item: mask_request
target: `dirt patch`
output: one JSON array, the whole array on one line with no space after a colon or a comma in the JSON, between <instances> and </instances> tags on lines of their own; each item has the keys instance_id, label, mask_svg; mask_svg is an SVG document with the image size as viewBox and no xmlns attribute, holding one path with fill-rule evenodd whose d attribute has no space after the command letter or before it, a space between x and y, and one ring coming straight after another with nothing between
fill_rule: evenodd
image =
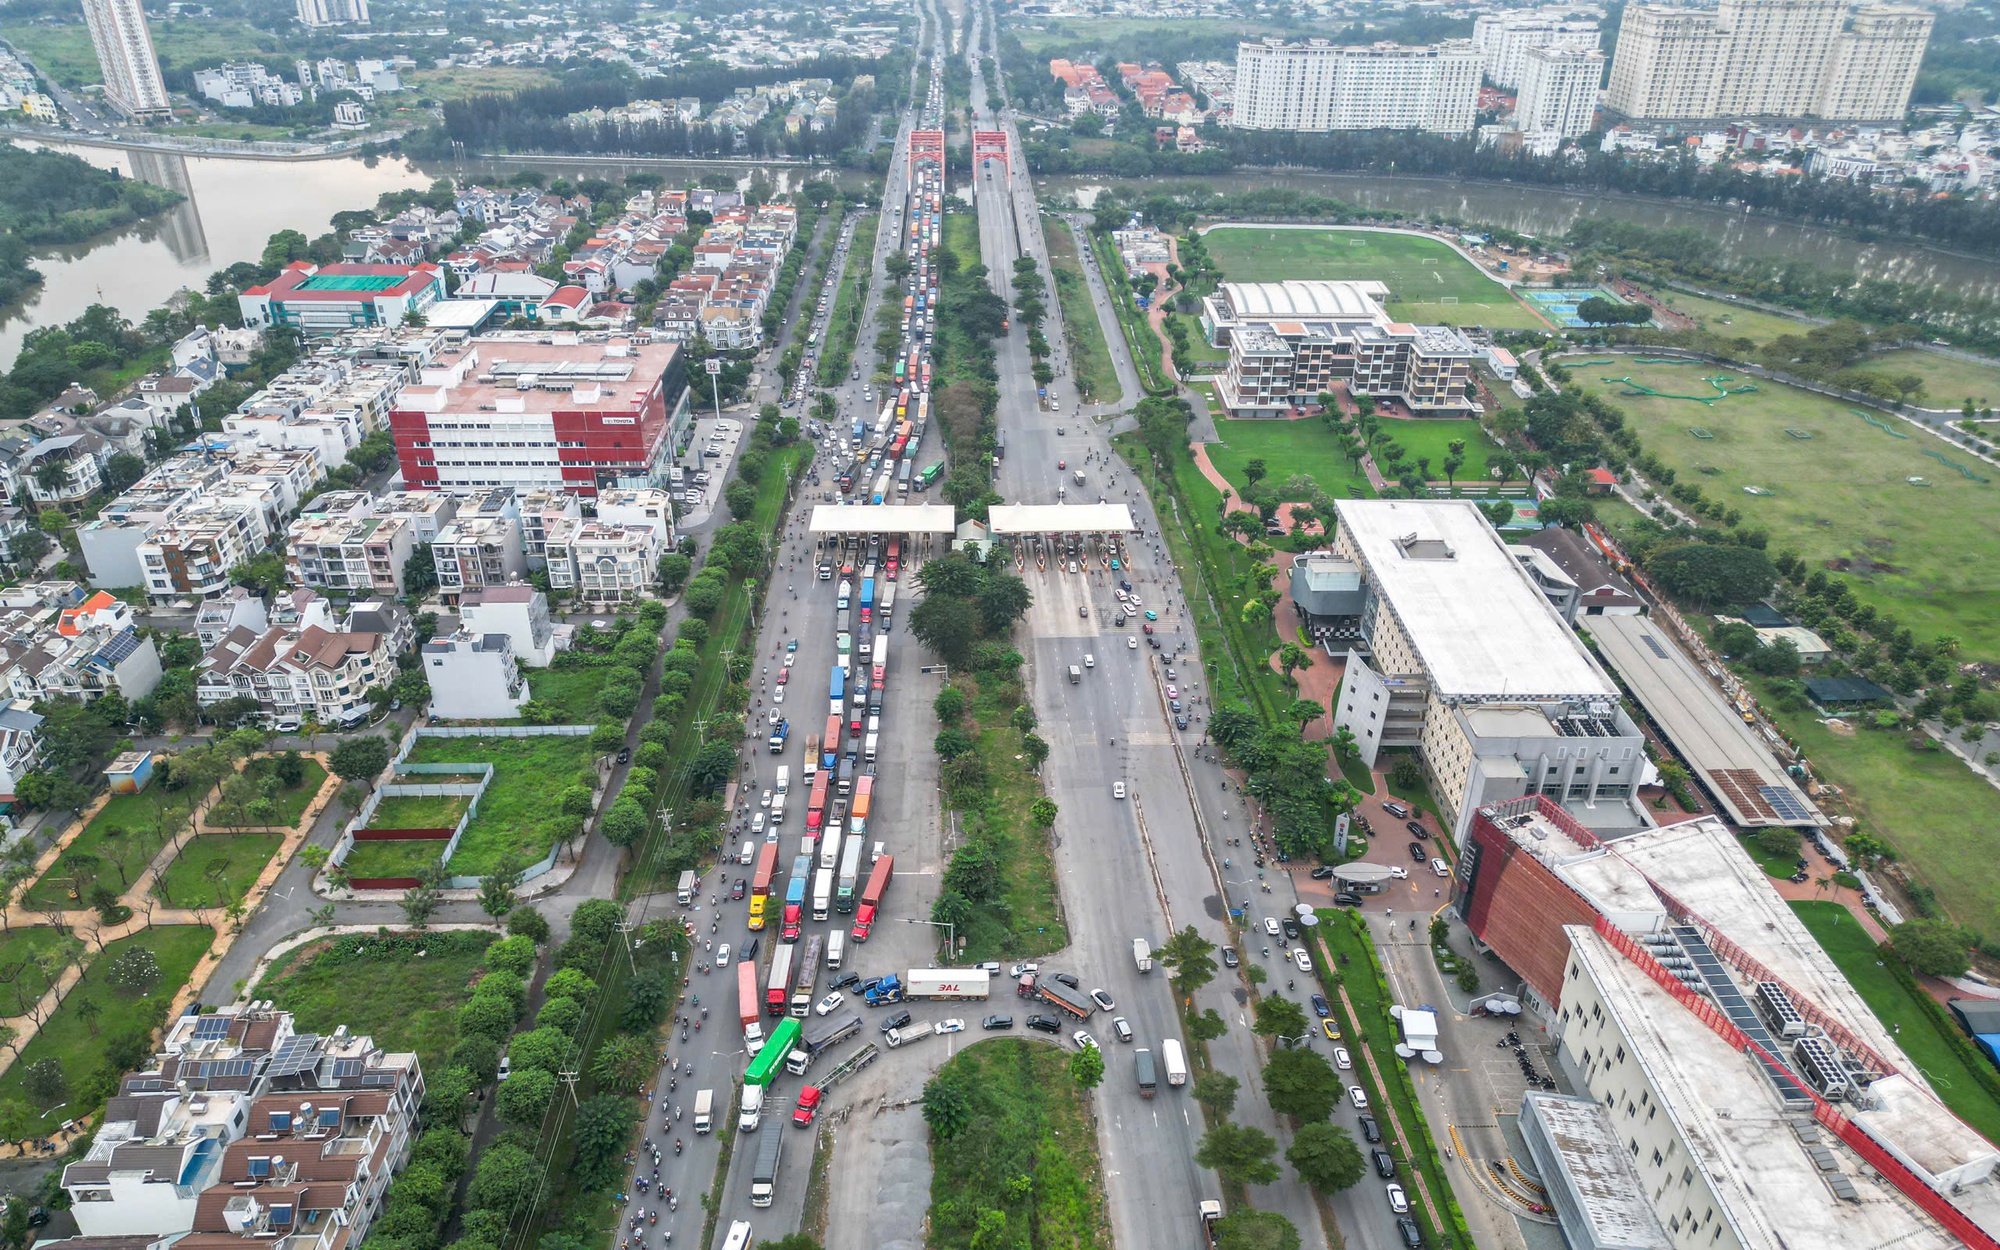
<instances>
[{"instance_id":1,"label":"dirt patch","mask_svg":"<svg viewBox=\"0 0 2000 1250\"><path fill-rule=\"evenodd\" d=\"M1824 723L1826 730L1835 736L1848 737L1854 737L1857 731L1853 725L1845 721L1837 719L1830 719Z\"/></svg>"},{"instance_id":2,"label":"dirt patch","mask_svg":"<svg viewBox=\"0 0 2000 1250\"><path fill-rule=\"evenodd\" d=\"M1836 558L1825 561L1825 567L1830 571L1853 574L1859 576L1892 575L1904 572L1901 567L1864 557L1856 558Z\"/></svg>"}]
</instances>

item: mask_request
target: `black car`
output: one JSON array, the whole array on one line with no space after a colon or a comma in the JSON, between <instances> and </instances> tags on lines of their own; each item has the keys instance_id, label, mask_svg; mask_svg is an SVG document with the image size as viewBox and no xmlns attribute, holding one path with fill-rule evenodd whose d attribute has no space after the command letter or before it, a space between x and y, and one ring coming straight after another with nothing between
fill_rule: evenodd
<instances>
[{"instance_id":1,"label":"black car","mask_svg":"<svg viewBox=\"0 0 2000 1250\"><path fill-rule=\"evenodd\" d=\"M1025 1021L1026 1027L1052 1034L1061 1032L1062 1025L1055 1019L1037 1014L1030 1014Z\"/></svg>"},{"instance_id":2,"label":"black car","mask_svg":"<svg viewBox=\"0 0 2000 1250\"><path fill-rule=\"evenodd\" d=\"M1240 962L1237 953L1233 947L1222 947L1221 956L1225 966L1232 968L1238 967Z\"/></svg>"},{"instance_id":3,"label":"black car","mask_svg":"<svg viewBox=\"0 0 2000 1250\"><path fill-rule=\"evenodd\" d=\"M1408 1216L1401 1216L1396 1221L1400 1237L1407 1250L1422 1250L1424 1243L1421 1231L1415 1220Z\"/></svg>"},{"instance_id":4,"label":"black car","mask_svg":"<svg viewBox=\"0 0 2000 1250\"><path fill-rule=\"evenodd\" d=\"M865 995L869 991L874 989L880 984L881 978L876 977L862 979L855 987L858 992Z\"/></svg>"},{"instance_id":5,"label":"black car","mask_svg":"<svg viewBox=\"0 0 2000 1250\"><path fill-rule=\"evenodd\" d=\"M1413 860L1419 864L1428 864L1429 854L1421 843L1413 841L1408 844Z\"/></svg>"},{"instance_id":6,"label":"black car","mask_svg":"<svg viewBox=\"0 0 2000 1250\"><path fill-rule=\"evenodd\" d=\"M617 762L621 764L629 763L633 753L628 745L620 748L617 754Z\"/></svg>"},{"instance_id":7,"label":"black car","mask_svg":"<svg viewBox=\"0 0 2000 1250\"><path fill-rule=\"evenodd\" d=\"M737 954L737 962L754 962L757 957L761 943L761 938L753 936Z\"/></svg>"},{"instance_id":8,"label":"black car","mask_svg":"<svg viewBox=\"0 0 2000 1250\"><path fill-rule=\"evenodd\" d=\"M862 977L857 973L849 972L833 980L828 986L829 992L845 990L851 986L859 986Z\"/></svg>"},{"instance_id":9,"label":"black car","mask_svg":"<svg viewBox=\"0 0 2000 1250\"><path fill-rule=\"evenodd\" d=\"M1311 996L1311 1004L1316 1015L1321 1018L1330 1017L1330 1005L1324 994L1314 993Z\"/></svg>"},{"instance_id":10,"label":"black car","mask_svg":"<svg viewBox=\"0 0 2000 1250\"><path fill-rule=\"evenodd\" d=\"M1381 1131L1378 1123L1374 1117L1367 1115L1361 1115L1358 1120L1359 1125L1365 1141L1372 1143L1379 1143L1382 1139Z\"/></svg>"},{"instance_id":11,"label":"black car","mask_svg":"<svg viewBox=\"0 0 2000 1250\"><path fill-rule=\"evenodd\" d=\"M904 1010L889 1017L881 1024L881 1031L885 1033L891 1030L900 1028L909 1025L912 1020L911 1012Z\"/></svg>"},{"instance_id":12,"label":"black car","mask_svg":"<svg viewBox=\"0 0 2000 1250\"><path fill-rule=\"evenodd\" d=\"M1321 866L1312 869L1309 875L1312 880L1331 880L1335 874L1335 869L1330 866Z\"/></svg>"},{"instance_id":13,"label":"black car","mask_svg":"<svg viewBox=\"0 0 2000 1250\"><path fill-rule=\"evenodd\" d=\"M1377 1149L1370 1152L1373 1165L1379 1176L1384 1179L1391 1179L1395 1177L1396 1171L1394 1160L1388 1151L1381 1149Z\"/></svg>"},{"instance_id":14,"label":"black car","mask_svg":"<svg viewBox=\"0 0 2000 1250\"><path fill-rule=\"evenodd\" d=\"M1430 835L1420 822L1412 820L1405 823L1406 827L1415 838L1422 839L1427 839Z\"/></svg>"},{"instance_id":15,"label":"black car","mask_svg":"<svg viewBox=\"0 0 2000 1250\"><path fill-rule=\"evenodd\" d=\"M1300 926L1290 917L1281 919L1281 927L1284 934L1289 940L1298 940L1301 934Z\"/></svg>"},{"instance_id":16,"label":"black car","mask_svg":"<svg viewBox=\"0 0 2000 1250\"><path fill-rule=\"evenodd\" d=\"M1080 990L1080 982L1073 974L1063 973L1056 973L1053 979L1062 983L1073 990Z\"/></svg>"},{"instance_id":17,"label":"black car","mask_svg":"<svg viewBox=\"0 0 2000 1250\"><path fill-rule=\"evenodd\" d=\"M744 899L747 887L746 879L738 877L734 882L731 891L731 897L732 901Z\"/></svg>"},{"instance_id":18,"label":"black car","mask_svg":"<svg viewBox=\"0 0 2000 1250\"><path fill-rule=\"evenodd\" d=\"M996 1014L985 1017L982 1023L982 1028L986 1030L1007 1030L1012 1028L1014 1024L1013 1018L1009 1015L1003 1014Z\"/></svg>"},{"instance_id":19,"label":"black car","mask_svg":"<svg viewBox=\"0 0 2000 1250\"><path fill-rule=\"evenodd\" d=\"M1334 894L1334 901L1337 905L1349 907L1358 907L1362 905L1361 897L1350 892L1341 891Z\"/></svg>"}]
</instances>

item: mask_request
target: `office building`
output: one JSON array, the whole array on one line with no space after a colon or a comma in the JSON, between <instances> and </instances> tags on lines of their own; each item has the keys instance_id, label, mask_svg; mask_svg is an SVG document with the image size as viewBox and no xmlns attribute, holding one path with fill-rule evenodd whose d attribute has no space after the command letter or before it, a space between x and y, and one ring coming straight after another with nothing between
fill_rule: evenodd
<instances>
[{"instance_id":1,"label":"office building","mask_svg":"<svg viewBox=\"0 0 2000 1250\"><path fill-rule=\"evenodd\" d=\"M1449 327L1411 325L1394 321L1382 306L1392 292L1377 282L1308 280L1273 283L1226 283L1202 301L1201 323L1210 344L1229 349L1229 364L1217 388L1221 401L1233 416L1280 416L1343 384L1354 394L1401 404L1411 412L1462 415L1474 406L1467 393L1478 352L1464 336Z\"/></svg>"},{"instance_id":2,"label":"office building","mask_svg":"<svg viewBox=\"0 0 2000 1250\"><path fill-rule=\"evenodd\" d=\"M1269 39L1238 44L1237 91L1232 125L1246 129L1319 132L1358 129L1409 129L1459 135L1473 128L1480 77L1480 56L1468 40L1451 40L1425 47L1380 43L1370 46L1345 46L1318 39L1297 43Z\"/></svg>"},{"instance_id":3,"label":"office building","mask_svg":"<svg viewBox=\"0 0 2000 1250\"><path fill-rule=\"evenodd\" d=\"M347 24L367 25L370 21L369 0L297 0L297 18L302 25L313 28Z\"/></svg>"},{"instance_id":4,"label":"office building","mask_svg":"<svg viewBox=\"0 0 2000 1250\"><path fill-rule=\"evenodd\" d=\"M1847 121L1891 121L1903 117L1934 18L1927 10L1884 5L1854 6L1846 0L1724 0L1716 9L1691 9L1652 4L1633 4L1624 15L1606 97L1607 107L1633 120L1814 116Z\"/></svg>"},{"instance_id":5,"label":"office building","mask_svg":"<svg viewBox=\"0 0 2000 1250\"><path fill-rule=\"evenodd\" d=\"M560 489L589 498L605 489L665 486L672 456L668 427L686 400L683 354L679 345L574 334L520 332L483 336L445 353L399 394L389 418L405 483L418 490L491 487Z\"/></svg>"},{"instance_id":6,"label":"office building","mask_svg":"<svg viewBox=\"0 0 2000 1250\"><path fill-rule=\"evenodd\" d=\"M102 74L105 98L118 111L134 121L149 122L170 119L171 109L156 53L146 22L141 0L83 0L83 13Z\"/></svg>"},{"instance_id":7,"label":"office building","mask_svg":"<svg viewBox=\"0 0 2000 1250\"><path fill-rule=\"evenodd\" d=\"M1351 730L1361 759L1372 767L1385 749L1412 749L1429 777L1443 823L1461 836L1479 807L1525 795L1547 795L1595 829L1622 834L1649 824L1634 795L1651 773L1640 728L1621 707L1618 689L1572 632L1548 594L1529 577L1520 554L1508 546L1470 500L1337 500L1338 527L1334 550L1358 568L1363 586L1355 632L1332 711L1334 726Z\"/></svg>"},{"instance_id":8,"label":"office building","mask_svg":"<svg viewBox=\"0 0 2000 1250\"><path fill-rule=\"evenodd\" d=\"M420 314L446 296L443 270L435 265L314 264L300 260L287 265L273 282L252 286L237 297L245 327L291 326L310 336L331 336L371 326L401 326L412 313Z\"/></svg>"},{"instance_id":9,"label":"office building","mask_svg":"<svg viewBox=\"0 0 2000 1250\"><path fill-rule=\"evenodd\" d=\"M1600 51L1541 47L1529 49L1524 55L1512 128L1525 134L1572 138L1593 130L1605 59Z\"/></svg>"},{"instance_id":10,"label":"office building","mask_svg":"<svg viewBox=\"0 0 2000 1250\"><path fill-rule=\"evenodd\" d=\"M1474 49L1479 53L1485 78L1496 86L1510 90L1519 88L1527 52L1541 47L1580 52L1597 51L1600 45L1599 22L1604 14L1597 8L1550 8L1529 10L1506 10L1477 17L1471 38Z\"/></svg>"}]
</instances>

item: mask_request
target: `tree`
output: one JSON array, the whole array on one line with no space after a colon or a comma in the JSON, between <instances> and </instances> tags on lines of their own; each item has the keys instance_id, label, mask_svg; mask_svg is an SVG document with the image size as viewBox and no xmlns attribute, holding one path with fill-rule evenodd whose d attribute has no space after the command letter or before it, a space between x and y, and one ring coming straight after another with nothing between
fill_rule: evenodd
<instances>
[{"instance_id":1,"label":"tree","mask_svg":"<svg viewBox=\"0 0 2000 1250\"><path fill-rule=\"evenodd\" d=\"M414 600L421 600L437 588L438 584L433 547L427 544L418 544L404 564L403 575L405 595Z\"/></svg>"},{"instance_id":2,"label":"tree","mask_svg":"<svg viewBox=\"0 0 2000 1250\"><path fill-rule=\"evenodd\" d=\"M653 1047L643 1039L630 1033L619 1033L604 1041L593 1064L592 1072L603 1087L627 1093L637 1090L654 1068Z\"/></svg>"},{"instance_id":3,"label":"tree","mask_svg":"<svg viewBox=\"0 0 2000 1250\"><path fill-rule=\"evenodd\" d=\"M1155 953L1155 958L1163 965L1173 970L1172 980L1175 991L1185 999L1213 979L1217 970L1212 955L1216 947L1190 924L1171 936Z\"/></svg>"},{"instance_id":4,"label":"tree","mask_svg":"<svg viewBox=\"0 0 2000 1250\"><path fill-rule=\"evenodd\" d=\"M973 648L978 639L979 616L971 602L948 594L930 593L909 616L909 628L919 641L936 653L952 667L961 669L969 665Z\"/></svg>"},{"instance_id":5,"label":"tree","mask_svg":"<svg viewBox=\"0 0 2000 1250\"><path fill-rule=\"evenodd\" d=\"M542 1168L529 1151L511 1141L501 1140L488 1147L482 1154L467 1195L471 1207L521 1214L527 1211L541 1182Z\"/></svg>"},{"instance_id":6,"label":"tree","mask_svg":"<svg viewBox=\"0 0 2000 1250\"><path fill-rule=\"evenodd\" d=\"M638 1113L629 1099L610 1095L599 1095L582 1102L575 1115L573 1131L574 1159L577 1178L586 1188L603 1188L616 1179L619 1163Z\"/></svg>"},{"instance_id":7,"label":"tree","mask_svg":"<svg viewBox=\"0 0 2000 1250\"><path fill-rule=\"evenodd\" d=\"M975 601L982 625L989 636L1005 636L1032 605L1033 597L1023 580L1009 573L989 573L977 594Z\"/></svg>"},{"instance_id":8,"label":"tree","mask_svg":"<svg viewBox=\"0 0 2000 1250\"><path fill-rule=\"evenodd\" d=\"M1031 819L1037 828L1047 829L1052 828L1058 815L1058 805L1046 796L1040 796L1031 804L1030 811Z\"/></svg>"},{"instance_id":9,"label":"tree","mask_svg":"<svg viewBox=\"0 0 2000 1250\"><path fill-rule=\"evenodd\" d=\"M1650 551L1645 560L1647 570L1667 592L1702 606L1752 601L1768 594L1776 579L1776 570L1765 552L1749 547L1688 543Z\"/></svg>"},{"instance_id":10,"label":"tree","mask_svg":"<svg viewBox=\"0 0 2000 1250\"><path fill-rule=\"evenodd\" d=\"M1274 1111L1291 1116L1303 1125L1326 1120L1339 1100L1342 1090L1340 1079L1331 1066L1317 1051L1306 1048L1292 1048L1276 1051L1263 1069L1267 1098Z\"/></svg>"},{"instance_id":11,"label":"tree","mask_svg":"<svg viewBox=\"0 0 2000 1250\"><path fill-rule=\"evenodd\" d=\"M495 1100L495 1111L503 1123L517 1127L529 1127L539 1125L545 1116L553 1099L557 1083L555 1074L541 1068L522 1068L513 1070L508 1080L499 1084Z\"/></svg>"},{"instance_id":12,"label":"tree","mask_svg":"<svg viewBox=\"0 0 2000 1250\"><path fill-rule=\"evenodd\" d=\"M481 910L495 921L507 915L516 905L515 887L519 882L525 867L518 854L510 851L502 856L491 873L481 879L479 899Z\"/></svg>"},{"instance_id":13,"label":"tree","mask_svg":"<svg viewBox=\"0 0 2000 1250\"><path fill-rule=\"evenodd\" d=\"M1240 1088L1239 1079L1224 1073L1210 1071L1194 1080L1192 1091L1193 1097L1206 1109L1219 1118L1227 1117L1235 1106Z\"/></svg>"},{"instance_id":14,"label":"tree","mask_svg":"<svg viewBox=\"0 0 2000 1250\"><path fill-rule=\"evenodd\" d=\"M645 835L648 825L648 818L644 808L630 796L621 796L605 813L600 823L600 830L608 842L625 849L635 844Z\"/></svg>"},{"instance_id":15,"label":"tree","mask_svg":"<svg viewBox=\"0 0 2000 1250\"><path fill-rule=\"evenodd\" d=\"M1263 997L1257 1002L1253 1030L1264 1037L1297 1037L1306 1033L1307 1025L1303 1010L1296 1002L1271 993Z\"/></svg>"},{"instance_id":16,"label":"tree","mask_svg":"<svg viewBox=\"0 0 2000 1250\"><path fill-rule=\"evenodd\" d=\"M703 745L690 765L690 781L697 791L711 794L721 790L735 770L737 759L735 747L728 741L714 741Z\"/></svg>"},{"instance_id":17,"label":"tree","mask_svg":"<svg viewBox=\"0 0 2000 1250\"><path fill-rule=\"evenodd\" d=\"M1914 972L1924 975L1945 978L1964 975L1970 964L1965 938L1956 926L1940 920L1916 919L1893 926L1890 930L1890 944Z\"/></svg>"},{"instance_id":18,"label":"tree","mask_svg":"<svg viewBox=\"0 0 2000 1250\"><path fill-rule=\"evenodd\" d=\"M1096 1047L1084 1047L1071 1056L1068 1065L1068 1073L1072 1081L1081 1089L1088 1090L1096 1088L1103 1080L1105 1065L1101 1051Z\"/></svg>"},{"instance_id":19,"label":"tree","mask_svg":"<svg viewBox=\"0 0 2000 1250\"><path fill-rule=\"evenodd\" d=\"M425 927L430 916L435 910L440 900L438 890L420 884L407 889L399 901L407 923L411 928L420 929Z\"/></svg>"},{"instance_id":20,"label":"tree","mask_svg":"<svg viewBox=\"0 0 2000 1250\"><path fill-rule=\"evenodd\" d=\"M159 983L163 974L156 956L150 947L136 945L126 949L112 961L107 976L108 983L130 998L146 997Z\"/></svg>"},{"instance_id":21,"label":"tree","mask_svg":"<svg viewBox=\"0 0 2000 1250\"><path fill-rule=\"evenodd\" d=\"M1765 854L1776 857L1785 856L1797 856L1800 842L1799 835L1792 829L1780 827L1766 827L1758 831L1753 837L1758 846Z\"/></svg>"},{"instance_id":22,"label":"tree","mask_svg":"<svg viewBox=\"0 0 2000 1250\"><path fill-rule=\"evenodd\" d=\"M973 1112L971 1102L957 1074L941 1072L926 1083L923 1093L924 1118L934 1135L941 1141L949 1141L970 1124Z\"/></svg>"},{"instance_id":23,"label":"tree","mask_svg":"<svg viewBox=\"0 0 2000 1250\"><path fill-rule=\"evenodd\" d=\"M69 1080L60 1060L52 1055L38 1060L29 1066L24 1075L23 1088L38 1106L50 1108L67 1100L70 1092Z\"/></svg>"},{"instance_id":24,"label":"tree","mask_svg":"<svg viewBox=\"0 0 2000 1250\"><path fill-rule=\"evenodd\" d=\"M1218 1250L1300 1250L1301 1238L1296 1226L1281 1213L1255 1210L1245 1206L1216 1223L1216 1243Z\"/></svg>"},{"instance_id":25,"label":"tree","mask_svg":"<svg viewBox=\"0 0 2000 1250\"><path fill-rule=\"evenodd\" d=\"M692 562L690 558L677 552L670 552L660 557L657 568L658 577L663 591L670 595L681 589L686 583L692 569Z\"/></svg>"},{"instance_id":26,"label":"tree","mask_svg":"<svg viewBox=\"0 0 2000 1250\"><path fill-rule=\"evenodd\" d=\"M1271 1184L1279 1178L1280 1170L1272 1160L1278 1145L1270 1135L1254 1127L1223 1122L1208 1131L1200 1141L1196 1159L1200 1166L1214 1170L1227 1182L1252 1185Z\"/></svg>"},{"instance_id":27,"label":"tree","mask_svg":"<svg viewBox=\"0 0 2000 1250\"><path fill-rule=\"evenodd\" d=\"M333 772L345 780L357 782L370 782L387 768L391 755L391 745L382 737L370 735L344 741L330 754L329 761Z\"/></svg>"},{"instance_id":28,"label":"tree","mask_svg":"<svg viewBox=\"0 0 2000 1250\"><path fill-rule=\"evenodd\" d=\"M1412 754L1404 753L1398 755L1391 771L1391 780L1397 788L1406 792L1415 790L1423 785L1424 780L1421 766Z\"/></svg>"}]
</instances>

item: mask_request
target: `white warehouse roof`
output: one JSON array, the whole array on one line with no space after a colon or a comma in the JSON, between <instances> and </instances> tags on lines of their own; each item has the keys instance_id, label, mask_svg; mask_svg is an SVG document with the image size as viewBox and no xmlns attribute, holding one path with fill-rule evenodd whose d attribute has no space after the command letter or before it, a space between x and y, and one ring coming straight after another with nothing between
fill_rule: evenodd
<instances>
[{"instance_id":1,"label":"white warehouse roof","mask_svg":"<svg viewBox=\"0 0 2000 1250\"><path fill-rule=\"evenodd\" d=\"M1339 318L1373 318L1381 312L1380 305L1391 294L1386 286L1376 281L1289 280L1269 283L1223 283L1220 289L1237 317L1248 319L1332 317Z\"/></svg>"}]
</instances>

